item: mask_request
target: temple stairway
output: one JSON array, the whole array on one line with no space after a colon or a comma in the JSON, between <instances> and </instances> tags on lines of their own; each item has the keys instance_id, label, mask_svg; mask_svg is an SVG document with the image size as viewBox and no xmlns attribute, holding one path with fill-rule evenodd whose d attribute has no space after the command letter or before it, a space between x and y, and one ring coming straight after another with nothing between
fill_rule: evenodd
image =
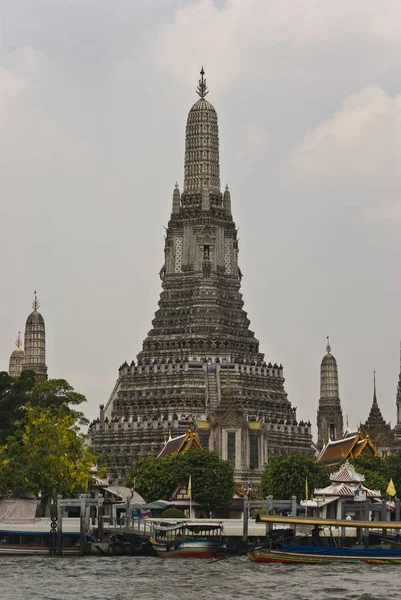
<instances>
[{"instance_id":1,"label":"temple stairway","mask_svg":"<svg viewBox=\"0 0 401 600\"><path fill-rule=\"evenodd\" d=\"M217 409L218 403L217 382L216 373L215 369L214 371L208 370L207 376L208 388L208 392L209 408L210 412L214 412Z\"/></svg>"}]
</instances>

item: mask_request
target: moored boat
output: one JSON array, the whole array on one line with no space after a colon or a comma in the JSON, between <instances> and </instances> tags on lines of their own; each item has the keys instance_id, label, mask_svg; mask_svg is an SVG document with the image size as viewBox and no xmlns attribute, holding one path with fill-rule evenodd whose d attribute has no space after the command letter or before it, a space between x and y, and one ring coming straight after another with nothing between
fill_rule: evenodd
<instances>
[{"instance_id":1,"label":"moored boat","mask_svg":"<svg viewBox=\"0 0 401 600\"><path fill-rule=\"evenodd\" d=\"M150 541L158 556L162 558L213 558L226 556L226 546L222 524L208 521L192 521L173 524L160 525L152 527Z\"/></svg>"},{"instance_id":2,"label":"moored boat","mask_svg":"<svg viewBox=\"0 0 401 600\"><path fill-rule=\"evenodd\" d=\"M340 541L340 532L348 528L368 531L377 530L381 531L401 530L401 522L381 521L372 522L366 521L325 519L290 516L286 517L269 515L262 516L258 519L267 524L271 535L273 531L272 526L286 527L291 526L293 538L296 538L296 526L312 527L312 545L300 545L284 543L275 548L272 544L266 543L266 547L258 548L248 553L248 558L253 561L263 563L275 563L310 564L334 562L361 562L373 564L401 564L401 548L391 547L382 545L375 547L363 546L351 547L339 545L332 534L329 541L327 537L325 546L319 542L320 531L327 529L332 533L332 528L338 529Z\"/></svg>"},{"instance_id":3,"label":"moored boat","mask_svg":"<svg viewBox=\"0 0 401 600\"><path fill-rule=\"evenodd\" d=\"M35 555L36 556L49 556L53 554L52 541L50 532L35 530L26 527L18 530L14 529L9 530L5 529L0 529L0 555L23 556ZM69 556L72 555L79 555L80 551L79 543L79 533L74 533L70 532L63 535L63 555Z\"/></svg>"},{"instance_id":4,"label":"moored boat","mask_svg":"<svg viewBox=\"0 0 401 600\"><path fill-rule=\"evenodd\" d=\"M401 550L390 548L353 548L322 546L320 547L308 546L285 545L279 550L264 548L254 550L248 553L248 558L253 561L261 563L313 564L333 562L363 562L371 564L401 564Z\"/></svg>"}]
</instances>

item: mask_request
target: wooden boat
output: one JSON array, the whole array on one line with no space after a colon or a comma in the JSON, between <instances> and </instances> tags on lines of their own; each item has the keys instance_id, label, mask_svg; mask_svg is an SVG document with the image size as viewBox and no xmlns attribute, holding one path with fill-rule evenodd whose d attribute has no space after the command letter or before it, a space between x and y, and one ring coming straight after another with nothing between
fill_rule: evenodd
<instances>
[{"instance_id":1,"label":"wooden boat","mask_svg":"<svg viewBox=\"0 0 401 600\"><path fill-rule=\"evenodd\" d=\"M351 548L327 546L308 546L284 545L281 550L265 549L261 548L250 552L247 555L250 560L262 563L313 564L335 562L363 562L371 564L401 564L401 550L390 548Z\"/></svg>"},{"instance_id":2,"label":"wooden boat","mask_svg":"<svg viewBox=\"0 0 401 600\"><path fill-rule=\"evenodd\" d=\"M166 558L209 558L224 557L226 553L226 545L223 532L223 527L221 523L216 523L201 520L199 521L183 522L174 524L154 525L151 532L150 542L159 557Z\"/></svg>"},{"instance_id":3,"label":"wooden boat","mask_svg":"<svg viewBox=\"0 0 401 600\"><path fill-rule=\"evenodd\" d=\"M256 562L269 563L312 564L334 562L363 562L373 564L401 564L401 548L378 546L380 547L357 547L352 548L333 545L298 545L284 544L279 548L261 548L251 551L247 554L249 559ZM283 517L272 515L259 517L260 522L265 522L271 528L275 525L291 527L295 530L297 526L309 526L323 530L334 527L340 529L351 528L369 530L401 530L401 522L381 521L372 522L368 521L342 520L300 517Z\"/></svg>"},{"instance_id":4,"label":"wooden boat","mask_svg":"<svg viewBox=\"0 0 401 600\"><path fill-rule=\"evenodd\" d=\"M18 556L27 556L31 555L40 556L50 556L52 553L51 534L47 531L36 530L32 527L18 529L0 529L0 555ZM63 555L69 556L72 555L79 555L80 551L79 544L79 533L70 532L63 535Z\"/></svg>"}]
</instances>

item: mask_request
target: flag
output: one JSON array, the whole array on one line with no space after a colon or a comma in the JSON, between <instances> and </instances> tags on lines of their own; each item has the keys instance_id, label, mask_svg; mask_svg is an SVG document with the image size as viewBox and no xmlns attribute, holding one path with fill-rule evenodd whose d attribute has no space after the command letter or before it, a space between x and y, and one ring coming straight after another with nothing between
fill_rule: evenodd
<instances>
[{"instance_id":1,"label":"flag","mask_svg":"<svg viewBox=\"0 0 401 600\"><path fill-rule=\"evenodd\" d=\"M190 499L192 499L192 485L191 476L190 474L189 478L187 490L187 493Z\"/></svg>"},{"instance_id":2,"label":"flag","mask_svg":"<svg viewBox=\"0 0 401 600\"><path fill-rule=\"evenodd\" d=\"M135 491L136 481L135 477L134 480L133 484L131 488L131 499L133 498Z\"/></svg>"},{"instance_id":3,"label":"flag","mask_svg":"<svg viewBox=\"0 0 401 600\"><path fill-rule=\"evenodd\" d=\"M308 480L306 476L305 483L305 499L307 500L309 495L308 484Z\"/></svg>"},{"instance_id":4,"label":"flag","mask_svg":"<svg viewBox=\"0 0 401 600\"><path fill-rule=\"evenodd\" d=\"M396 490L392 479L391 478L387 488L387 494L391 496L395 496L396 494Z\"/></svg>"}]
</instances>

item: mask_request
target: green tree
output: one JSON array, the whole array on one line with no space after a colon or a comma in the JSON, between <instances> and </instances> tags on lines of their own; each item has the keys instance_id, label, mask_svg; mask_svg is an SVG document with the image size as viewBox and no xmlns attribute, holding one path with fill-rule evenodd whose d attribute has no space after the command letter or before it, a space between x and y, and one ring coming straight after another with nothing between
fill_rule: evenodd
<instances>
[{"instance_id":1,"label":"green tree","mask_svg":"<svg viewBox=\"0 0 401 600\"><path fill-rule=\"evenodd\" d=\"M349 459L349 463L352 464L357 472L365 476L365 480L364 485L370 489L375 490L380 490L383 496L385 496L386 490L391 477L391 465L389 459L383 459L379 457L362 455L360 457ZM332 470L338 470L338 466Z\"/></svg>"},{"instance_id":2,"label":"green tree","mask_svg":"<svg viewBox=\"0 0 401 600\"><path fill-rule=\"evenodd\" d=\"M9 435L13 435L23 426L23 422L25 417L26 407L30 399L31 394L35 384L35 376L33 372L27 371L22 373L20 377L15 378L11 377L5 372L0 372L0 444L4 444Z\"/></svg>"},{"instance_id":3,"label":"green tree","mask_svg":"<svg viewBox=\"0 0 401 600\"><path fill-rule=\"evenodd\" d=\"M91 469L96 461L96 457L86 445L84 438L80 433L76 418L73 414L59 414L53 409L28 406L24 431L20 439L14 436L8 437L7 444L0 447L0 474L1 490L4 494L6 489L11 489L14 494L29 492L41 498L42 513L51 500L55 500L58 494L67 497L87 489L88 482L91 476Z\"/></svg>"},{"instance_id":4,"label":"green tree","mask_svg":"<svg viewBox=\"0 0 401 600\"><path fill-rule=\"evenodd\" d=\"M178 484L182 481L188 482L191 475L193 499L211 512L220 507L230 505L232 501L234 486L233 477L234 469L230 462L222 460L215 454L206 450L198 450L184 454L175 454L171 456L159 458L152 456L134 459L131 471L126 478L127 485L132 485L135 478L136 489L148 502L156 500L169 498Z\"/></svg>"},{"instance_id":5,"label":"green tree","mask_svg":"<svg viewBox=\"0 0 401 600\"><path fill-rule=\"evenodd\" d=\"M234 491L234 468L229 461L221 460L218 455L207 450L199 450L183 454L177 454L172 456L172 467L175 474L175 478L177 482L184 479L188 480L191 475L192 493L193 499L200 504L205 507L208 511L213 513L216 508L231 505Z\"/></svg>"},{"instance_id":6,"label":"green tree","mask_svg":"<svg viewBox=\"0 0 401 600\"><path fill-rule=\"evenodd\" d=\"M0 444L4 444L10 435L20 437L25 424L27 406L32 406L45 409L49 408L61 415L66 415L70 414L76 418L81 426L89 423L81 411L76 410L76 407L86 401L85 396L74 391L71 385L63 379L36 379L34 373L30 371L25 371L18 377L11 377L5 372L0 372Z\"/></svg>"},{"instance_id":7,"label":"green tree","mask_svg":"<svg viewBox=\"0 0 401 600\"><path fill-rule=\"evenodd\" d=\"M271 495L275 498L280 499L289 499L295 495L299 501L305 499L306 491L306 479L308 483L308 492L310 497L314 489L324 487L330 484L329 474L325 467L312 456L296 452L289 453L273 455L266 466L262 474L261 483L261 493L264 498Z\"/></svg>"},{"instance_id":8,"label":"green tree","mask_svg":"<svg viewBox=\"0 0 401 600\"><path fill-rule=\"evenodd\" d=\"M64 379L38 379L35 384L30 397L30 406L37 407L44 409L51 409L61 415L72 415L78 421L80 425L87 425L89 422L82 412L71 408L86 402L85 396L79 393L74 391L73 387Z\"/></svg>"},{"instance_id":9,"label":"green tree","mask_svg":"<svg viewBox=\"0 0 401 600\"><path fill-rule=\"evenodd\" d=\"M138 492L148 503L156 500L169 498L173 492L176 484L171 467L171 457L158 458L155 456L147 456L134 459L131 470L126 477L126 482L129 487L135 482L135 488Z\"/></svg>"}]
</instances>

